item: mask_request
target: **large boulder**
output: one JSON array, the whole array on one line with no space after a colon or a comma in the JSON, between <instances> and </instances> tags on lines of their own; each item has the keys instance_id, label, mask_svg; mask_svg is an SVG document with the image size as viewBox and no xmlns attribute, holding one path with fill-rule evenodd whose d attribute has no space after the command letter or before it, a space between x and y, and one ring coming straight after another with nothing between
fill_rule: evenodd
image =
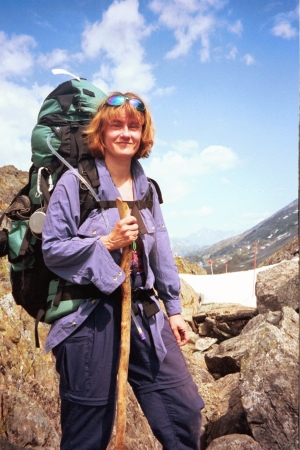
<instances>
[{"instance_id":1,"label":"large boulder","mask_svg":"<svg viewBox=\"0 0 300 450\"><path fill-rule=\"evenodd\" d=\"M248 351L241 360L241 382L240 387L242 395L242 402L253 437L266 450L277 450L286 448L288 443L291 449L298 431L298 419L299 353L299 316L294 310L285 306L281 312L266 314L265 320L260 315L242 331L244 335L252 336L252 341L248 347Z\"/></svg>"},{"instance_id":2,"label":"large boulder","mask_svg":"<svg viewBox=\"0 0 300 450\"><path fill-rule=\"evenodd\" d=\"M3 424L5 428L8 441L17 443L25 448L30 445L40 449L45 448L48 450L56 450L59 448L60 438L48 416L38 402L31 399L26 395L14 390L5 392L2 397L2 406Z\"/></svg>"},{"instance_id":3,"label":"large boulder","mask_svg":"<svg viewBox=\"0 0 300 450\"><path fill-rule=\"evenodd\" d=\"M298 342L299 328L299 316L292 308L283 307L282 311L272 312L258 315L249 321L239 336L225 341L205 354L205 360L209 371L217 376L224 376L230 373L240 372L240 384L241 400L249 428L254 439L261 445L264 450L278 450L284 448L287 442L293 442L298 426L298 368L299 346Z\"/></svg>"},{"instance_id":4,"label":"large boulder","mask_svg":"<svg viewBox=\"0 0 300 450\"><path fill-rule=\"evenodd\" d=\"M214 382L202 384L200 390L205 402L205 408L202 412L206 419L206 445L221 436L234 433L251 434L251 431L249 427L241 400L241 395L239 383L239 373L230 374Z\"/></svg>"},{"instance_id":5,"label":"large boulder","mask_svg":"<svg viewBox=\"0 0 300 450\"><path fill-rule=\"evenodd\" d=\"M207 450L263 450L263 448L251 437L247 435L243 434L232 434L224 436L215 439L207 448Z\"/></svg>"},{"instance_id":6,"label":"large boulder","mask_svg":"<svg viewBox=\"0 0 300 450\"><path fill-rule=\"evenodd\" d=\"M279 264L261 272L257 276L256 288L257 306L259 313L264 313L268 311L274 311L281 310L285 306L289 306L296 310L299 306L299 258L289 261L284 261Z\"/></svg>"},{"instance_id":7,"label":"large boulder","mask_svg":"<svg viewBox=\"0 0 300 450\"><path fill-rule=\"evenodd\" d=\"M58 381L54 367L54 362L51 354L46 355L43 349L35 349L34 330L34 320L20 307L16 306L10 293L1 299L0 308L0 390L2 394L2 413L0 417L0 439L7 440L17 445L23 446L41 447L55 450L59 448L60 414L59 410ZM48 329L46 325L40 324L40 340L44 342Z\"/></svg>"},{"instance_id":8,"label":"large boulder","mask_svg":"<svg viewBox=\"0 0 300 450\"><path fill-rule=\"evenodd\" d=\"M223 303L212 303L208 304L201 304L197 313L193 315L193 321L200 336L205 336L218 339L220 341L226 340L239 335L244 327L248 322L251 319L257 314L257 309L253 307L249 307L237 304Z\"/></svg>"}]
</instances>

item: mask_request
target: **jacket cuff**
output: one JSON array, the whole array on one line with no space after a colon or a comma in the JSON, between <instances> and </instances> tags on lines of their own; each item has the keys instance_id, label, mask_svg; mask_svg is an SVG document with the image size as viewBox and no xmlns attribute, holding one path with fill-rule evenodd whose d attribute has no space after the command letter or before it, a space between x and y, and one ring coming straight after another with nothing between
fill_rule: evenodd
<instances>
[{"instance_id":1,"label":"jacket cuff","mask_svg":"<svg viewBox=\"0 0 300 450\"><path fill-rule=\"evenodd\" d=\"M180 304L180 300L178 299L179 300L174 300L167 302L165 302L165 306L168 317L169 317L176 314L180 314L182 311L181 305Z\"/></svg>"}]
</instances>

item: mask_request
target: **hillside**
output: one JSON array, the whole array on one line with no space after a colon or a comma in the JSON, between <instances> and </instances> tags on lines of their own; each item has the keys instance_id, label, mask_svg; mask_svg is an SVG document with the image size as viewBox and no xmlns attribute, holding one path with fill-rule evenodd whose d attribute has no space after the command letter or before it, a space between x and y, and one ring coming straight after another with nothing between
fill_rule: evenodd
<instances>
[{"instance_id":1,"label":"hillside","mask_svg":"<svg viewBox=\"0 0 300 450\"><path fill-rule=\"evenodd\" d=\"M233 272L233 271L248 270L254 267L254 258L255 246L257 242L256 263L257 266L291 242L298 236L298 200L295 200L270 217L249 230L241 234L228 239L223 240L215 244L202 247L186 256L189 261L201 263L203 267L207 267L207 262L212 259L213 265L214 273L220 273L225 272L225 264L228 264L227 270Z\"/></svg>"}]
</instances>

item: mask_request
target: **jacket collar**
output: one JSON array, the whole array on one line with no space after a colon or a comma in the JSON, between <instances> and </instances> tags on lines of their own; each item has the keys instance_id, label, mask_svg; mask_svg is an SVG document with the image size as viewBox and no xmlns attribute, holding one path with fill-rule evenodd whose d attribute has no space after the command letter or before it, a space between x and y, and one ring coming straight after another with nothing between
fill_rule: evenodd
<instances>
[{"instance_id":1,"label":"jacket collar","mask_svg":"<svg viewBox=\"0 0 300 450\"><path fill-rule=\"evenodd\" d=\"M115 200L117 196L120 196L119 192L113 182L107 167L104 159L96 159L96 165L98 172L100 183L99 192L98 194L101 200ZM131 169L133 178L134 186L134 194L135 200L140 200L146 198L148 190L148 180L140 163L136 160L132 160Z\"/></svg>"}]
</instances>

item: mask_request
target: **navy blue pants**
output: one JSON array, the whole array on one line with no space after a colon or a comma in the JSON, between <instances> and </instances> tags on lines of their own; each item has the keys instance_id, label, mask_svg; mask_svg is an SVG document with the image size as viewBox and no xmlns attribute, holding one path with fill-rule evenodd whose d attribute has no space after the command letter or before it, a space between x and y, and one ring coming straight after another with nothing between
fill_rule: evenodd
<instances>
[{"instance_id":1,"label":"navy blue pants","mask_svg":"<svg viewBox=\"0 0 300 450\"><path fill-rule=\"evenodd\" d=\"M61 450L106 450L111 435L115 412L116 385L119 355L120 331L120 305L111 299L106 301L101 301L95 309L85 321L74 333L53 349L56 360L56 368L60 376L61 416L62 435ZM204 405L196 386L192 380L181 351L176 342L166 317L162 334L163 340L167 350L167 355L161 364L156 356L152 339L147 323L141 316L137 316L147 338L142 342L133 322L131 329L131 345L128 376L128 380L147 419L154 434L163 446L164 450L198 450L200 446L201 410Z\"/></svg>"}]
</instances>

